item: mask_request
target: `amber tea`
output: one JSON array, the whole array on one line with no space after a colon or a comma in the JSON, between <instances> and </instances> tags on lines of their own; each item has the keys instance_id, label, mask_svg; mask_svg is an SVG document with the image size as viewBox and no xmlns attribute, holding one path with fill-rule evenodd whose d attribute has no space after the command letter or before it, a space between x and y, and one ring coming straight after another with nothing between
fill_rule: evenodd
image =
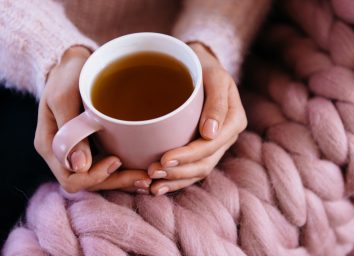
<instances>
[{"instance_id":1,"label":"amber tea","mask_svg":"<svg viewBox=\"0 0 354 256\"><path fill-rule=\"evenodd\" d=\"M191 76L187 68L179 61L174 58L164 54L153 52L139 52L121 58L112 63L99 73L94 83L91 94L93 106L102 113L116 119L131 121L139 121L153 119L169 113L181 106L191 95L194 88Z\"/></svg>"}]
</instances>

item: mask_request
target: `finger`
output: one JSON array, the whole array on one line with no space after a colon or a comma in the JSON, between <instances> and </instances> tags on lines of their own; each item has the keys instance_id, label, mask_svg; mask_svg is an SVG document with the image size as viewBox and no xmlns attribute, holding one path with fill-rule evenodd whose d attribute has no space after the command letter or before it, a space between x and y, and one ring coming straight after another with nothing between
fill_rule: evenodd
<instances>
[{"instance_id":1,"label":"finger","mask_svg":"<svg viewBox=\"0 0 354 256\"><path fill-rule=\"evenodd\" d=\"M153 183L150 189L152 193L156 195L160 195L164 194L168 192L173 192L191 185L198 181L203 179L210 174L210 173L216 165L228 147L226 144L225 146L221 148L211 156L198 162L191 165L186 166L186 170L185 171L181 169L175 172L180 172L185 173L185 176L178 174L181 179L171 179L173 180L163 179L159 180ZM195 177L191 177L188 172L196 173L200 172L200 169L202 173ZM167 175L173 175L172 173Z\"/></svg>"},{"instance_id":2,"label":"finger","mask_svg":"<svg viewBox=\"0 0 354 256\"><path fill-rule=\"evenodd\" d=\"M38 152L47 163L56 178L62 186L67 192L76 192L80 190L85 189L88 187L101 182L109 176L113 169L117 169L120 165L120 160L116 157L109 157L97 162L90 172L82 173L73 173L64 168L55 157L52 150L51 143L57 130L57 124L50 110L44 101L40 101L38 119L35 140L35 146Z\"/></svg>"},{"instance_id":3,"label":"finger","mask_svg":"<svg viewBox=\"0 0 354 256\"><path fill-rule=\"evenodd\" d=\"M76 172L84 172L88 171L92 163L92 157L89 142L87 138L77 144L71 151L68 156L68 160L71 166L71 169ZM70 101L74 103L71 106L70 104L65 108L61 108L59 107L53 108L52 112L57 122L58 128L62 127L65 123L76 117L76 116L80 114L80 105L73 102L81 102L79 97Z\"/></svg>"},{"instance_id":4,"label":"finger","mask_svg":"<svg viewBox=\"0 0 354 256\"><path fill-rule=\"evenodd\" d=\"M84 139L84 140L78 143L71 151L71 152L68 157L68 160L71 166L71 169L76 172L84 172L88 171L91 166L92 162L92 158L91 151L88 139Z\"/></svg>"},{"instance_id":5,"label":"finger","mask_svg":"<svg viewBox=\"0 0 354 256\"><path fill-rule=\"evenodd\" d=\"M92 191L100 190L121 189L131 191L136 191L139 189L144 190L148 190L151 184L151 180L147 174L147 172L143 170L125 170L114 173L108 178L101 183L93 186L88 189Z\"/></svg>"},{"instance_id":6,"label":"finger","mask_svg":"<svg viewBox=\"0 0 354 256\"><path fill-rule=\"evenodd\" d=\"M208 171L203 164L202 161L197 162L191 163L176 167L167 169L162 169L162 166L158 163L153 164L150 166L148 174L151 179L158 179L175 180L191 178L202 178L206 176Z\"/></svg>"},{"instance_id":7,"label":"finger","mask_svg":"<svg viewBox=\"0 0 354 256\"><path fill-rule=\"evenodd\" d=\"M217 68L210 68L205 71L203 78L204 80L204 85L206 97L204 106L200 121L200 133L204 139L215 139L218 133L221 129L228 110L228 88L232 82L232 80L225 70Z\"/></svg>"},{"instance_id":8,"label":"finger","mask_svg":"<svg viewBox=\"0 0 354 256\"><path fill-rule=\"evenodd\" d=\"M52 155L46 159L48 165L59 182L65 191L72 193L77 192L81 190L85 190L97 184L101 183L111 175L115 171L120 167L121 163L117 157L113 156L106 157L94 164L92 166L88 172L80 173L79 172L75 173L69 171L63 167L55 157Z\"/></svg>"},{"instance_id":9,"label":"finger","mask_svg":"<svg viewBox=\"0 0 354 256\"><path fill-rule=\"evenodd\" d=\"M208 157L215 153L218 149L224 145L230 146L237 140L238 132L233 135L226 134L216 141L210 142L212 141L206 141L203 139L198 139L192 142L186 146L171 150L163 155L161 162L163 169L167 169L176 167L190 163L192 163L204 158Z\"/></svg>"},{"instance_id":10,"label":"finger","mask_svg":"<svg viewBox=\"0 0 354 256\"><path fill-rule=\"evenodd\" d=\"M227 149L232 145L232 141L224 145L215 152L210 156L202 159L198 161L182 165L176 167L168 168L164 169L160 163L154 163L149 166L148 173L150 178L154 179L177 180L181 179L198 178L202 178L206 177L215 166L220 159L224 154Z\"/></svg>"},{"instance_id":11,"label":"finger","mask_svg":"<svg viewBox=\"0 0 354 256\"><path fill-rule=\"evenodd\" d=\"M203 178L193 178L189 179L186 179L170 181L160 180L155 183L152 185L150 190L152 194L156 195L156 196L165 194L169 192L173 192L189 186L202 179Z\"/></svg>"},{"instance_id":12,"label":"finger","mask_svg":"<svg viewBox=\"0 0 354 256\"><path fill-rule=\"evenodd\" d=\"M117 157L113 156L109 156L104 158L98 162L94 163L88 172L82 173L70 173L67 177L67 181L71 184L79 184L81 187L81 189L87 189L91 187L101 183L115 173L116 170L121 166L121 162Z\"/></svg>"},{"instance_id":13,"label":"finger","mask_svg":"<svg viewBox=\"0 0 354 256\"><path fill-rule=\"evenodd\" d=\"M220 133L219 137L213 140L205 140L201 138L194 141L185 146L171 150L165 153L162 157L160 162L164 168L176 167L176 166L197 161L200 159L207 157L213 154L216 150L225 144L229 142L231 146L235 141L239 133L245 129L247 125L247 120L244 108L243 107L236 87L232 86L229 89L229 108L224 124L223 128Z\"/></svg>"},{"instance_id":14,"label":"finger","mask_svg":"<svg viewBox=\"0 0 354 256\"><path fill-rule=\"evenodd\" d=\"M167 152L163 155L161 159L161 163L164 168L176 167L176 166L194 162L207 157L211 155L221 147L226 144L232 145L235 141L239 133L243 126L244 120L244 113L243 115L238 112L237 109L230 109L227 117L225 121L223 129L218 137L214 140L205 140L201 138L194 141L185 146L171 150Z\"/></svg>"},{"instance_id":15,"label":"finger","mask_svg":"<svg viewBox=\"0 0 354 256\"><path fill-rule=\"evenodd\" d=\"M145 194L146 195L150 194L150 189L148 188L135 188L129 187L131 188L122 188L118 190L131 193Z\"/></svg>"}]
</instances>

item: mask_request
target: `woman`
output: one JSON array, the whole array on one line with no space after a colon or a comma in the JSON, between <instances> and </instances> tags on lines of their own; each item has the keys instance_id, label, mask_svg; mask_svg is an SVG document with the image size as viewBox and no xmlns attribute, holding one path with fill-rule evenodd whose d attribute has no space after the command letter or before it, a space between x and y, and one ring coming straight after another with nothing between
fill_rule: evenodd
<instances>
[{"instance_id":1,"label":"woman","mask_svg":"<svg viewBox=\"0 0 354 256\"><path fill-rule=\"evenodd\" d=\"M1 0L0 5L1 10L0 21L2 32L0 36L0 78L6 80L6 86L28 91L39 98L38 122L35 139L35 147L46 162L59 182L66 191L119 189L160 195L186 187L206 177L217 163L229 146L234 143L238 135L246 126L246 119L236 86L232 78L236 76L241 60L242 54L264 15L269 4L270 0L230 0L224 1L210 0L206 1L192 0L183 2L158 0L150 1L106 1L102 2L82 1L45 1L35 0L30 2ZM73 171L65 169L54 156L51 147L53 136L62 125L80 113L81 103L78 88L78 77L83 64L98 45L118 36L138 31L149 31L169 33L188 43L200 58L203 68L206 97L199 127L201 137L188 145L165 153L160 162L154 163L146 170L120 170L119 156L107 156L99 161L93 163L88 141L83 141L73 149L69 158Z\"/></svg>"}]
</instances>

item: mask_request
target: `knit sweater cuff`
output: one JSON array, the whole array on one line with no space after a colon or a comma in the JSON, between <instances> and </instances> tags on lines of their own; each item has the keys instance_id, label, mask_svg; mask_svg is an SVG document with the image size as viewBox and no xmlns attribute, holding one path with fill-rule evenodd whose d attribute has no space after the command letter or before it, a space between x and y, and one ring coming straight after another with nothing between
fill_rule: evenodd
<instances>
[{"instance_id":1,"label":"knit sweater cuff","mask_svg":"<svg viewBox=\"0 0 354 256\"><path fill-rule=\"evenodd\" d=\"M241 42L235 33L234 25L221 16L211 16L206 19L203 17L194 16L192 20L185 17L177 22L173 32L174 35L185 42L200 42L209 47L227 71L235 78L236 78L237 71L242 60L241 48L242 50Z\"/></svg>"},{"instance_id":2,"label":"knit sweater cuff","mask_svg":"<svg viewBox=\"0 0 354 256\"><path fill-rule=\"evenodd\" d=\"M45 33L41 32L42 39L37 40L42 40L35 52L33 52L33 57L35 61L36 76L34 81L36 90L35 93L39 99L43 89L48 75L51 70L54 66L60 62L61 58L66 50L74 46L83 46L92 51L98 46L94 42L80 34L76 29L71 28L57 27L58 31L64 31L59 35L53 35L50 33ZM45 51L41 51L40 49L45 49Z\"/></svg>"},{"instance_id":3,"label":"knit sweater cuff","mask_svg":"<svg viewBox=\"0 0 354 256\"><path fill-rule=\"evenodd\" d=\"M69 48L73 46L81 45L93 50L97 47L96 43L86 37L78 31L76 27L66 18L63 8L58 4L51 1L20 1L16 0L6 1L0 5L4 5L4 15L0 15L0 28L2 23L5 28L0 36L0 79L5 80L7 87L15 87L18 89L28 91L39 98L43 90L48 75L50 71L60 60L64 52Z\"/></svg>"},{"instance_id":4,"label":"knit sweater cuff","mask_svg":"<svg viewBox=\"0 0 354 256\"><path fill-rule=\"evenodd\" d=\"M37 74L35 82L37 91L35 95L40 96L48 75L51 70L54 66L60 62L61 58L66 50L74 46L82 46L87 48L91 51L94 51L97 47L96 43L84 36L80 33L74 27L70 26L59 26L55 28L51 28L61 34L54 35L49 31L41 32L42 39L38 38L39 41L41 41L41 45L37 45L38 49L34 52L35 54L34 58L36 59L35 63L36 63ZM45 49L45 51L41 51L40 49Z\"/></svg>"}]
</instances>

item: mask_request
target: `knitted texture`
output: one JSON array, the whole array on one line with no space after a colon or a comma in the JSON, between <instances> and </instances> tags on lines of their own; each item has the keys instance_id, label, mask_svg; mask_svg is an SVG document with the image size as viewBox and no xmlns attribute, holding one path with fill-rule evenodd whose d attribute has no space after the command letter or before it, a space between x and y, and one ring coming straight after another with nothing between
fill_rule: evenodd
<instances>
[{"instance_id":1,"label":"knitted texture","mask_svg":"<svg viewBox=\"0 0 354 256\"><path fill-rule=\"evenodd\" d=\"M119 36L130 33L147 31L171 34L185 41L197 41L209 46L224 66L230 73L235 75L241 63L241 54L254 34L265 14L271 0L225 0L221 2L216 0L194 0L182 1L146 0L142 1L130 0L107 0L103 1L81 0L34 0L30 1L16 0L0 0L0 80L7 87L29 92L40 98L48 75L53 67L60 62L61 57L66 50L73 46L80 45L93 50L99 45ZM252 8L256 2L258 7ZM236 12L241 14L235 16Z\"/></svg>"},{"instance_id":2,"label":"knitted texture","mask_svg":"<svg viewBox=\"0 0 354 256\"><path fill-rule=\"evenodd\" d=\"M271 25L260 39L260 46L274 58L261 57L253 60L247 69L252 75L252 90L241 93L249 121L249 130L243 133L218 166L204 181L169 196L133 195L117 191L97 193L83 192L69 194L62 191L57 184L44 184L30 200L25 222L12 230L3 250L4 255L165 255L211 256L220 255L260 255L279 256L296 255L343 256L349 254L354 245L354 208L349 196L354 195L354 62L354 38L352 13L354 2L350 1L287 0L279 2L285 14L289 14L295 25ZM342 7L344 2L348 10Z\"/></svg>"},{"instance_id":3,"label":"knitted texture","mask_svg":"<svg viewBox=\"0 0 354 256\"><path fill-rule=\"evenodd\" d=\"M268 10L270 5L271 0L252 0L242 1L224 0L220 5L220 1L216 1L207 3L203 0L195 0L193 1L185 1L183 15L178 21L174 27L173 34L177 37L186 42L197 41L201 42L210 48L218 58L228 72L235 78L238 76L239 68L242 63L244 50L247 48L256 31ZM253 8L256 3L257 8Z\"/></svg>"},{"instance_id":4,"label":"knitted texture","mask_svg":"<svg viewBox=\"0 0 354 256\"><path fill-rule=\"evenodd\" d=\"M65 50L76 45L82 45L92 50L97 47L95 43L80 33L77 29L69 20L65 18L64 9L58 4L51 1L47 1L35 0L31 1L5 0L0 0L0 13L0 81L4 81L6 87L16 87L16 89L23 91L27 91L39 98L42 92L48 74L53 66L59 63L61 57Z\"/></svg>"}]
</instances>

